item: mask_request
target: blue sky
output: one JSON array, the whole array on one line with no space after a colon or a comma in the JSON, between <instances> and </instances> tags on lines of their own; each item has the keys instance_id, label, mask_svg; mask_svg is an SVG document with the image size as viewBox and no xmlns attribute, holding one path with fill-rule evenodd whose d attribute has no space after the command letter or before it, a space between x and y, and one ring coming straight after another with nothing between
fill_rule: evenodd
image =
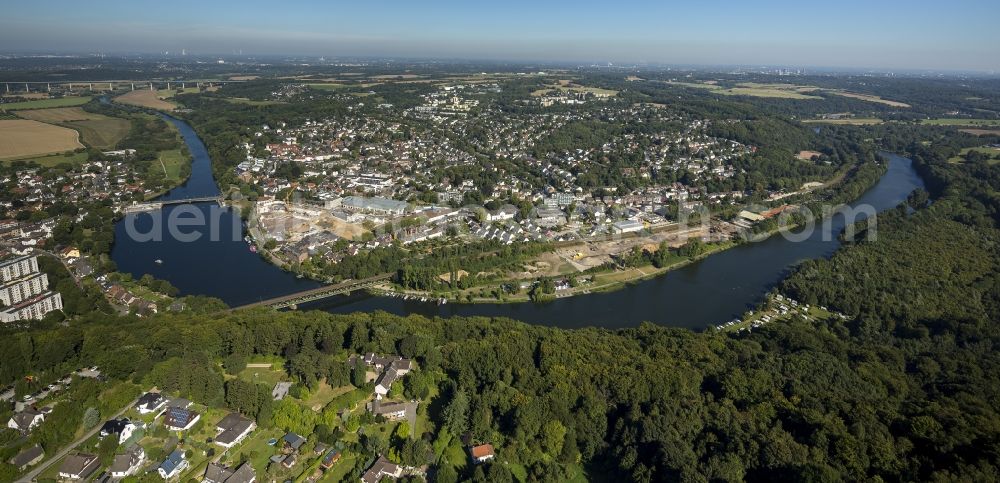
<instances>
[{"instance_id":1,"label":"blue sky","mask_svg":"<svg viewBox=\"0 0 1000 483\"><path fill-rule=\"evenodd\" d=\"M1000 1L852 0L832 2L792 1L669 1L509 0L504 2L411 0L355 1L244 1L182 0L169 2L48 0L39 2L8 2L0 19L0 51L140 52L187 51L191 53L228 53L240 48L246 54L301 54L335 56L381 56L589 62L648 62L682 64L754 64L851 67L1000 70Z\"/></svg>"}]
</instances>

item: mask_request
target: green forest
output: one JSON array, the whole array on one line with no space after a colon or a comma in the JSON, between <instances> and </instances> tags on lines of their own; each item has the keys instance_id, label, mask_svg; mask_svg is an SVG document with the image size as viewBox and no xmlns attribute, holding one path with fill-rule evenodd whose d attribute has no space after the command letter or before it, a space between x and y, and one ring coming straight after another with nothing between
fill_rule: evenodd
<instances>
[{"instance_id":1,"label":"green forest","mask_svg":"<svg viewBox=\"0 0 1000 483\"><path fill-rule=\"evenodd\" d=\"M589 478L643 481L990 481L1000 478L1000 356L996 350L1000 337L1000 274L998 244L1000 169L983 161L949 165L950 150L912 145L912 156L929 189L914 193L906 203L880 217L874 241L859 233L830 259L804 263L780 288L801 300L834 308L850 316L842 322L781 322L748 333L696 332L647 324L629 330L560 330L503 319L398 317L382 313L342 315L259 310L231 313L160 315L145 319L94 317L68 327L5 335L0 341L0 352L8 356L0 369L0 383L18 382L19 394L32 389L20 378L31 372L42 381L80 365L99 364L111 379L158 386L200 402L244 410L264 426L295 427L334 439L340 430L317 417L286 413L246 384L226 384L222 362L252 356L283 356L288 373L306 389L322 378L345 383L355 379L344 362L348 353L398 353L415 358L423 377L406 379L407 392L437 395L428 411L438 430L418 435L421 444L363 438L357 450L371 454L397 444L407 460L429 464L430 481L513 481L508 465L526 468L528 481L563 481L573 468L585 468ZM497 446L498 462L455 473L429 450L437 440L467 433ZM79 402L59 409L66 421L79 421L96 396L83 386ZM66 441L66 435L45 431L30 436L44 445Z\"/></svg>"}]
</instances>

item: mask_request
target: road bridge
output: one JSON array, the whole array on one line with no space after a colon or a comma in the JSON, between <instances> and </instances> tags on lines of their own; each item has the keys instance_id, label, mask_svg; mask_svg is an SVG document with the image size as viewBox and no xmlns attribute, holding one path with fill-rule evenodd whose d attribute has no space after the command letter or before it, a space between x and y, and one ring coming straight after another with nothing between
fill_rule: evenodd
<instances>
[{"instance_id":1,"label":"road bridge","mask_svg":"<svg viewBox=\"0 0 1000 483\"><path fill-rule=\"evenodd\" d=\"M127 205L122 209L126 213L135 213L153 211L159 210L168 205L189 204L208 202L217 202L220 206L224 204L224 200L222 196L209 196L207 197L197 197L169 200L161 200L141 203L135 202L131 205Z\"/></svg>"}]
</instances>

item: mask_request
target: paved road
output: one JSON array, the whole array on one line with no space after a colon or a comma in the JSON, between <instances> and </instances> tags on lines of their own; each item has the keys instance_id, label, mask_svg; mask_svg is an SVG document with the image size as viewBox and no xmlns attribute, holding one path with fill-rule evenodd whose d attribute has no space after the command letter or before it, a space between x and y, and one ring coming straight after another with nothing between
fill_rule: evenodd
<instances>
[{"instance_id":1,"label":"paved road","mask_svg":"<svg viewBox=\"0 0 1000 483\"><path fill-rule=\"evenodd\" d=\"M32 481L54 463L62 459L79 445L98 433L103 424L99 423L85 434L81 438L74 442L40 464L35 468L16 481L19 483L28 483ZM129 409L138 403L138 397L115 414L108 419L117 419Z\"/></svg>"},{"instance_id":2,"label":"paved road","mask_svg":"<svg viewBox=\"0 0 1000 483\"><path fill-rule=\"evenodd\" d=\"M413 438L416 434L417 428L417 413L418 401L408 401L405 406L405 419L409 422L410 428L410 434Z\"/></svg>"}]
</instances>

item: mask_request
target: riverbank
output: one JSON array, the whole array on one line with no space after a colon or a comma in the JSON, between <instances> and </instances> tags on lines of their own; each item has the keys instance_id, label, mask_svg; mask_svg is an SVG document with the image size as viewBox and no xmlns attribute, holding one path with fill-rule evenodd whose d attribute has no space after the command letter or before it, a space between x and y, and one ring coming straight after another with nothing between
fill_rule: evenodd
<instances>
[{"instance_id":1,"label":"riverbank","mask_svg":"<svg viewBox=\"0 0 1000 483\"><path fill-rule=\"evenodd\" d=\"M646 320L675 327L704 328L738 316L755 305L802 260L829 257L840 245L840 240L817 232L801 241L793 242L783 237L771 236L762 241L718 246L694 259L673 263L660 269L646 266L598 275L594 283L573 288L572 296L553 297L545 303L530 303L525 293L504 303L495 297L473 295L474 303L438 303L431 292L430 297L374 297L362 292L300 304L299 309L344 313L382 311L397 314L419 314L431 317L468 316L507 317L532 323L569 328L598 325L610 328L633 327ZM208 227L191 227L190 231L201 236L192 242L167 236L160 240L144 242L127 238L124 222L116 225L113 258L120 271L131 273L137 278L146 273L171 282L184 295L204 295L218 298L233 307L318 288L322 283L299 277L274 265L251 251L244 240L247 229L233 209L216 210L216 204L194 204L208 220L218 216L220 231L212 234ZM836 203L842 199L855 199L852 205L870 205L878 211L894 207L922 182L908 159L889 154L889 166L864 163L872 168L849 174L834 190L813 190L810 203ZM219 195L207 151L190 127L175 118L193 156L192 175L185 184L165 195L165 200ZM134 229L144 233L153 228L152 216L140 216ZM845 226L840 217L831 223L836 234ZM550 272L568 273L570 267L552 266ZM161 215L169 217L174 207L165 207ZM162 258L162 265L152 262Z\"/></svg>"},{"instance_id":2,"label":"riverbank","mask_svg":"<svg viewBox=\"0 0 1000 483\"><path fill-rule=\"evenodd\" d=\"M759 232L740 234L743 241L731 240L706 244L706 251L695 257L681 259L664 267L656 267L651 264L605 271L586 270L581 272L561 274L554 277L560 279L585 279L577 285L560 290L554 293L531 296L531 287L524 287L524 283L537 283L537 278L517 279L496 282L491 285L516 285L521 288L515 293L502 293L494 290L492 296L482 295L488 288L479 286L457 291L430 291L406 290L392 284L384 284L368 290L371 295L452 303L459 304L513 304L533 302L547 302L585 295L615 292L636 284L656 278L747 242L762 242L784 231L796 231L807 225L804 221L784 226L775 226ZM840 170L830 179L820 185L804 189L788 196L805 205L817 199L801 199L807 195L812 195L847 186L851 183L863 182L864 186L851 186L852 190L868 191L881 178L861 179L851 174L857 174L861 165L852 165ZM587 243L575 242L553 244L560 248L585 247ZM653 233L681 229L675 226L647 230ZM828 213L815 219L816 224L833 214ZM641 234L625 234L622 238L638 238ZM879 172L884 174L886 166L880 166ZM835 191L830 198L840 198Z\"/></svg>"},{"instance_id":3,"label":"riverbank","mask_svg":"<svg viewBox=\"0 0 1000 483\"><path fill-rule=\"evenodd\" d=\"M738 245L739 243L732 241L707 244L705 251L696 257L680 259L664 267L656 267L651 264L605 271L584 272L566 276L585 278L589 276L591 280L582 282L577 286L559 290L552 294L543 294L533 299L529 292L508 294L500 298L469 296L476 292L481 291L483 287L473 287L457 294L451 292L442 294L432 292L400 289L390 284L384 284L367 290L371 295L436 301L445 300L450 303L467 304L513 304L533 302L544 302L578 296L613 292L643 281L656 278L674 270L681 268ZM519 284L525 280L511 280L497 284L512 283Z\"/></svg>"}]
</instances>

